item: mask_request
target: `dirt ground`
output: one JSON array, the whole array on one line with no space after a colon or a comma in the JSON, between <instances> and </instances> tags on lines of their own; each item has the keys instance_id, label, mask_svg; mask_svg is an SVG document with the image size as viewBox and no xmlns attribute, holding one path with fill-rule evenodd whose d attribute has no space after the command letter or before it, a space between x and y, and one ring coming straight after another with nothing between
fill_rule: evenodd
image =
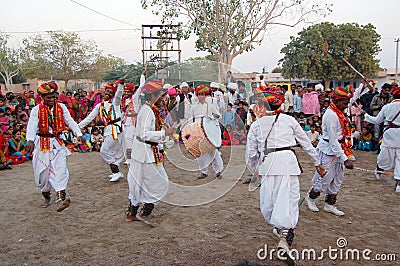
<instances>
[{"instance_id":1,"label":"dirt ground","mask_svg":"<svg viewBox=\"0 0 400 266\"><path fill-rule=\"evenodd\" d=\"M167 152L169 160L164 165L172 183L165 200L157 205L151 217L158 227L152 228L140 222L125 223L124 218L128 203L128 186L126 178L117 183L109 184L107 177L110 171L100 158L99 153L74 154L68 157L70 176L67 192L71 199L71 207L60 213L56 212L54 204L45 209L39 207L43 197L34 184L32 167L30 162L14 166L14 170L0 171L0 225L0 265L205 265L236 265L242 262L249 263L243 265L285 265L275 258L258 259L257 252L268 244L268 249L275 248L277 240L271 232L271 227L265 223L259 208L259 189L252 192L240 181L249 176L244 166L244 146L231 148L223 147L222 152L226 169L221 180L215 180L212 169L206 179L199 181L194 161L184 150L176 146ZM384 262L360 260L330 259L327 253L322 261L308 260L298 260L296 265L390 265L399 264L400 222L399 193L394 193L394 180L387 175L377 182L372 174L354 170L346 170L345 180L336 205L347 214L342 218L323 212L311 213L304 204L300 207L300 219L292 248L299 250L312 248L319 252L330 247L337 248L337 238L344 237L347 241L347 249L372 250L371 259L377 254L395 254L397 261ZM300 160L305 171L300 178L302 199L310 187L310 182L314 169L306 154L297 148ZM374 170L377 155L373 153L355 151L357 158L356 166ZM323 207L323 197L319 197L318 207ZM121 165L122 172L126 175L128 168Z\"/></svg>"}]
</instances>

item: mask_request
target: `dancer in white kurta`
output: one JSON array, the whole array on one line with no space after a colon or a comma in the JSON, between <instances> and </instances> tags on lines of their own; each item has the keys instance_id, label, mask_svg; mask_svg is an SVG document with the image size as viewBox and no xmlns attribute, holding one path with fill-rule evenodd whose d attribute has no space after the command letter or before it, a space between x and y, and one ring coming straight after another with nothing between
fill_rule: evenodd
<instances>
[{"instance_id":1,"label":"dancer in white kurta","mask_svg":"<svg viewBox=\"0 0 400 266\"><path fill-rule=\"evenodd\" d=\"M276 111L275 115L270 115L264 116L256 120L250 127L247 140L246 151L246 158L248 167L250 172L261 178L260 201L260 205L261 211L266 221L275 227L276 234L279 234L280 241L278 247L288 251L294 236L293 230L297 226L299 213L298 203L300 198L300 189L298 177L302 171L296 155L291 147L296 146L296 140L300 144L310 157L318 172L323 175L325 171L321 165L315 150L307 136L297 121L291 116L281 113L281 111ZM279 90L266 92L268 97L265 100L273 111L278 110L284 99L283 93Z\"/></svg>"},{"instance_id":2,"label":"dancer in white kurta","mask_svg":"<svg viewBox=\"0 0 400 266\"><path fill-rule=\"evenodd\" d=\"M157 108L154 104L162 96L162 85L161 81L151 81L143 86L142 92L145 96L146 103L141 108L137 116L136 131L136 136L133 143L133 152L128 174L129 196L129 206L127 215L125 221L129 222L137 220L148 222L148 217L151 213L155 204L165 196L168 190L169 183L167 174L163 166L162 161L164 155L159 143L165 141L166 136L172 136L175 132L175 128L167 128ZM139 205L144 203L141 213L138 214Z\"/></svg>"},{"instance_id":3,"label":"dancer in white kurta","mask_svg":"<svg viewBox=\"0 0 400 266\"><path fill-rule=\"evenodd\" d=\"M100 104L96 105L89 115L79 123L79 127L82 128L86 126L99 115L106 126L104 130L104 141L100 150L100 156L102 157L103 161L110 165L112 174L109 177L111 182L115 182L124 176L119 170L119 165L122 161L124 157L124 153L122 145L122 126L121 111L120 107L121 103L124 86L124 80L118 80L111 84L106 84L104 100Z\"/></svg>"},{"instance_id":4,"label":"dancer in white kurta","mask_svg":"<svg viewBox=\"0 0 400 266\"><path fill-rule=\"evenodd\" d=\"M219 119L221 116L216 106L210 102L206 101L206 96L210 94L210 89L207 87L202 85L196 88L196 94L199 100L199 102L191 105L190 114L191 119L188 121L193 122L200 118L206 116L215 120L215 124L219 125L218 121L215 119ZM201 173L198 179L202 179L208 176L208 168L211 163L217 178L222 178L223 164L221 153L218 149L214 149L216 150L211 151L196 159Z\"/></svg>"},{"instance_id":5,"label":"dancer in white kurta","mask_svg":"<svg viewBox=\"0 0 400 266\"><path fill-rule=\"evenodd\" d=\"M140 100L141 89L145 82L145 76L146 72L144 71L141 76L139 88L135 90L135 86L131 83L126 83L124 86L124 93L121 105L123 114L122 116L123 124L123 142L124 152L126 160L124 164L129 164L131 159L132 147L133 141L136 134L136 119L141 105Z\"/></svg>"},{"instance_id":6,"label":"dancer in white kurta","mask_svg":"<svg viewBox=\"0 0 400 266\"><path fill-rule=\"evenodd\" d=\"M381 146L381 150L377 158L377 170L390 170L394 168L395 177L396 182L395 191L400 193L400 122L400 87L392 88L391 94L393 95L394 100L390 103L384 106L383 107L376 117L371 116L365 113L365 122L371 123L379 125L383 122L385 127L382 140ZM377 179L380 179L381 174L376 174Z\"/></svg>"},{"instance_id":7,"label":"dancer in white kurta","mask_svg":"<svg viewBox=\"0 0 400 266\"><path fill-rule=\"evenodd\" d=\"M80 129L76 122L74 121L65 105L60 103L55 102L56 97L55 94L58 88L55 83L44 83L39 87L38 92L41 96L43 102L34 107L31 112L27 127L27 142L26 151L34 154L32 161L34 171L35 183L40 188L45 201L41 206L45 208L50 204L51 198L51 189L53 188L57 194L56 203L58 204L57 211L61 211L67 208L70 204L70 200L66 195L66 190L69 178L69 173L66 164L66 157L72 153L65 147L63 142L60 138L60 134L64 131L67 124L81 142L85 142Z\"/></svg>"},{"instance_id":8,"label":"dancer in white kurta","mask_svg":"<svg viewBox=\"0 0 400 266\"><path fill-rule=\"evenodd\" d=\"M354 158L353 154L350 148L351 133L352 129L350 121L345 112L349 102L353 95L352 94L349 87L344 88L339 86L331 93L332 102L324 114L322 121L322 136L317 146L317 152L319 156L321 164L327 169L327 175L319 182L317 182L320 176L318 172L315 172L312 182L315 185L306 198L306 202L309 209L314 212L320 211L316 205L315 200L322 192L326 194L325 200L324 211L340 216L343 216L345 213L334 206L342 183L344 178L344 168L353 169L352 157Z\"/></svg>"}]
</instances>

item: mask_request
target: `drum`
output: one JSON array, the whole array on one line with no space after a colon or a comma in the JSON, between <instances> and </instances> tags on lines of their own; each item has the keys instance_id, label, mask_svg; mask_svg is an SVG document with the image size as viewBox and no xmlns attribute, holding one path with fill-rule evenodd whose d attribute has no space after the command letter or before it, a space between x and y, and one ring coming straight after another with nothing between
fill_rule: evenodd
<instances>
[{"instance_id":1,"label":"drum","mask_svg":"<svg viewBox=\"0 0 400 266\"><path fill-rule=\"evenodd\" d=\"M221 136L221 130L218 122L208 117L202 117L194 122L186 124L182 129L182 139L186 148L190 154L197 158L203 156L204 154L214 150L220 147L222 143Z\"/></svg>"}]
</instances>

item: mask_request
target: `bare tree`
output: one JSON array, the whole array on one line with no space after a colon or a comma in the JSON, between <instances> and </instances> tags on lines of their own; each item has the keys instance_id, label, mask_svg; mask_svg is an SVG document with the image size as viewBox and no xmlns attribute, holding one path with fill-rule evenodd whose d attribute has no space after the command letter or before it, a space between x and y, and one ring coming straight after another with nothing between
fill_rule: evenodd
<instances>
[{"instance_id":1,"label":"bare tree","mask_svg":"<svg viewBox=\"0 0 400 266\"><path fill-rule=\"evenodd\" d=\"M303 22L310 22L326 14L330 11L328 5L311 4L301 0L142 0L142 5L144 8L153 7L153 12L157 15L161 15L163 23L171 23L178 19L185 26L187 30L184 34L186 38L190 32L194 32L198 36L196 47L201 50L205 50L216 56L221 64L221 74L225 74L231 67L233 59L244 52L254 49L254 45L260 45L266 32L272 27L277 25L290 27L294 27Z\"/></svg>"},{"instance_id":2,"label":"bare tree","mask_svg":"<svg viewBox=\"0 0 400 266\"><path fill-rule=\"evenodd\" d=\"M9 36L4 34L0 34L0 75L4 81L5 85L5 91L13 91L13 77L17 76L20 72L19 65L19 51L15 49L11 48L7 46Z\"/></svg>"}]
</instances>

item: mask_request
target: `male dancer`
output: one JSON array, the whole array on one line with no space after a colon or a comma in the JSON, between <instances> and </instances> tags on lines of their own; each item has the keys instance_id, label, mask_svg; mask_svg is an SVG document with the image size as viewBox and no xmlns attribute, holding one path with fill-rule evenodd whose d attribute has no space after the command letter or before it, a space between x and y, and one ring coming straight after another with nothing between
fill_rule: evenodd
<instances>
[{"instance_id":1,"label":"male dancer","mask_svg":"<svg viewBox=\"0 0 400 266\"><path fill-rule=\"evenodd\" d=\"M137 114L141 106L140 101L140 97L141 89L145 82L146 69L141 75L139 88L135 90L135 86L131 83L124 84L124 91L123 98L121 104L123 115L123 143L126 160L124 164L129 164L131 157L132 150L132 146L136 130L135 131Z\"/></svg>"},{"instance_id":2,"label":"male dancer","mask_svg":"<svg viewBox=\"0 0 400 266\"><path fill-rule=\"evenodd\" d=\"M158 144L165 141L166 136L172 136L175 132L175 128L167 128L161 116L160 112L155 105L156 101L160 98L163 93L162 88L162 82L158 80L148 82L143 86L142 92L145 96L145 103L141 108L137 116L136 131L136 136L133 143L133 150L131 162L129 168L128 176L129 194L129 206L127 215L124 221L129 222L140 220L150 225L154 225L149 221L149 216L160 199L165 196L168 190L169 183L167 174L164 169L162 161L164 155ZM140 203L144 203L143 207L140 214L138 212Z\"/></svg>"},{"instance_id":3,"label":"male dancer","mask_svg":"<svg viewBox=\"0 0 400 266\"><path fill-rule=\"evenodd\" d=\"M65 146L59 135L66 129L66 124L74 133L78 137L79 141L85 142L80 129L76 122L74 121L65 105L60 103L56 103L56 94L58 87L56 83L48 82L39 86L38 91L41 98L41 103L33 108L31 112L27 127L27 141L26 151L34 154L32 161L36 186L37 185L40 189L45 200L40 207L47 208L51 201L51 187L56 191L57 212L59 212L69 207L70 203L70 199L66 195L66 190L69 178L69 173L66 164L66 156L72 154Z\"/></svg>"},{"instance_id":4,"label":"male dancer","mask_svg":"<svg viewBox=\"0 0 400 266\"><path fill-rule=\"evenodd\" d=\"M319 196L321 192L326 194L324 209L325 211L342 217L345 213L337 209L334 205L340 188L344 178L344 168L353 169L353 163L349 158L354 157L350 148L351 144L351 129L350 121L345 112L350 100L353 96L350 87L336 87L331 94L331 104L324 114L322 121L322 136L317 146L317 152L321 163L327 170L327 174L321 181L317 183L306 198L306 201L309 209L314 212L319 212L314 200ZM320 173L315 172L312 182L314 185L320 176Z\"/></svg>"},{"instance_id":5,"label":"male dancer","mask_svg":"<svg viewBox=\"0 0 400 266\"><path fill-rule=\"evenodd\" d=\"M400 120L400 87L395 87L391 90L391 94L394 99L391 103L384 105L381 110L376 117L371 116L364 112L366 122L371 123L378 125L384 122L385 126L381 146L381 150L377 158L377 171L386 170L390 170L394 168L395 177L396 182L395 189L396 192L400 192ZM377 179L381 179L381 174L376 174Z\"/></svg>"},{"instance_id":6,"label":"male dancer","mask_svg":"<svg viewBox=\"0 0 400 266\"><path fill-rule=\"evenodd\" d=\"M124 87L124 80L118 80L111 84L107 84L105 88L105 93L103 101L99 104L95 106L91 113L83 120L79 123L79 127L82 128L89 124L94 119L99 115L106 126L104 132L104 141L100 150L100 156L102 157L103 161L110 165L112 175L110 175L110 182L115 182L124 176L119 170L119 165L123 159L124 155L122 144L122 126L120 106Z\"/></svg>"},{"instance_id":7,"label":"male dancer","mask_svg":"<svg viewBox=\"0 0 400 266\"><path fill-rule=\"evenodd\" d=\"M206 96L210 94L210 89L203 85L196 88L196 94L198 98L199 102L192 104L190 111L191 116L190 122L195 121L200 118L204 116L217 119L221 117L220 113L217 109L216 105L210 103L206 101ZM212 166L215 172L218 179L222 178L221 174L223 169L223 162L221 156L221 152L216 149L205 154L197 159L197 162L201 172L201 174L197 179L202 179L208 176L208 166L212 161ZM215 121L217 125L219 125L217 121Z\"/></svg>"},{"instance_id":8,"label":"male dancer","mask_svg":"<svg viewBox=\"0 0 400 266\"><path fill-rule=\"evenodd\" d=\"M284 101L284 96L282 90L278 89L276 90L270 90L264 93L265 97L263 99L268 109L273 112L259 118L251 125L247 138L246 151L246 162L251 173L261 177L260 202L261 211L266 221L275 227L274 232L280 239L277 249L282 249L288 255L294 236L294 229L298 223L299 209L298 204L300 197L300 189L298 177L302 171L296 156L291 147L296 146L296 140L300 143L303 148L309 155L318 173L325 175L325 169L320 165L318 157L309 139L297 121L292 117L283 113L279 110L281 105Z\"/></svg>"}]
</instances>

